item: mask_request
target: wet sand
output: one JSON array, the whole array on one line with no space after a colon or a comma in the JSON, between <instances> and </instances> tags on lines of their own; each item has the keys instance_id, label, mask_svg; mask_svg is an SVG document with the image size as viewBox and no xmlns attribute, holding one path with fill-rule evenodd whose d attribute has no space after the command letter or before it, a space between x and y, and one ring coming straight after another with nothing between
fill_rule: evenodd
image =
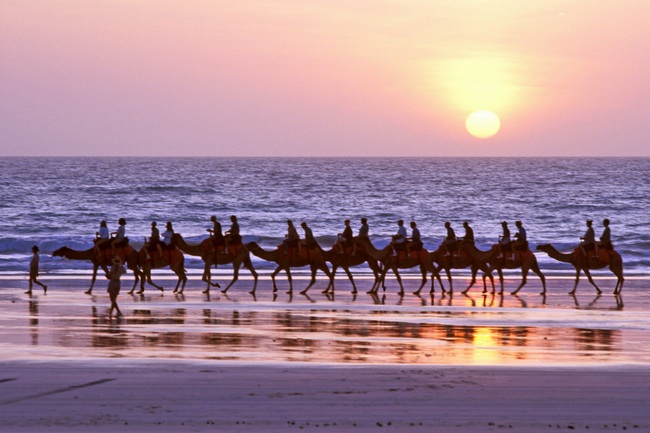
<instances>
[{"instance_id":1,"label":"wet sand","mask_svg":"<svg viewBox=\"0 0 650 433\"><path fill-rule=\"evenodd\" d=\"M598 279L605 293L600 297L583 281L575 298L567 295L573 281L566 279L549 279L547 297L539 296L541 285L535 279L517 296L482 295L478 288L467 296L434 294L397 296L394 279L385 293L376 298L364 293L370 283L359 278L360 294L351 296L349 283L339 281L334 298L321 294L322 282L305 296L286 294L286 282L274 297L269 280L261 280L255 298L248 293L253 281L241 280L226 296L215 290L210 297L202 294L203 286L191 280L183 297L148 289L144 296L120 295L118 301L127 317L118 320L106 316L109 303L104 284L99 283L93 296L83 295L88 279L42 279L50 286L47 295L36 289L31 297L24 294L25 279L0 279L0 429L7 431L127 431L210 431L347 430L362 431L386 428L415 431L493 431L511 428L515 431L629 430L648 431L650 427L646 396L650 383L650 285L647 279L628 279L621 298L611 295L612 279ZM407 279L407 293L417 289L417 279ZM466 279L459 279L457 287L466 287ZM302 289L307 281L300 279L296 283ZM505 290L516 287L512 279ZM173 280L161 278L167 287Z\"/></svg>"}]
</instances>

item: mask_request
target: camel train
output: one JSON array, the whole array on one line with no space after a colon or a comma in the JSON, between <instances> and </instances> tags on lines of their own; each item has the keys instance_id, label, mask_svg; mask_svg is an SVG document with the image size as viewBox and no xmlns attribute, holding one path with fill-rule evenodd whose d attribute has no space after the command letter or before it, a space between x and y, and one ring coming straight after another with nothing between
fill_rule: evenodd
<instances>
[{"instance_id":1,"label":"camel train","mask_svg":"<svg viewBox=\"0 0 650 433\"><path fill-rule=\"evenodd\" d=\"M431 274L430 293L434 293L435 280L440 286L442 293L453 293L452 269L469 269L471 273L470 284L462 293L466 294L476 283L478 272L482 272L483 293L488 293L488 278L494 295L496 290L493 271L499 276L501 296L504 291L504 269L521 269L521 282L511 294L515 295L526 285L529 272L536 273L542 284L541 296L546 294L546 279L539 267L536 256L529 248L521 222L516 222L520 230L514 241L510 241L507 223L503 222L504 236L486 252L475 247L471 227L465 222L466 237L456 238L448 223L448 237L436 250L429 252L423 246L413 223L413 238L408 238L400 220L400 230L389 245L381 249L376 248L370 240L363 225L359 236L353 237L347 220L347 238L339 236L339 240L329 251L321 248L308 231L309 243L299 239L291 223L287 239L274 250L266 250L254 242L242 243L236 219L233 215L233 227L223 236L218 222L213 218L215 229L209 229L211 236L197 244L188 244L180 234L171 232L163 234L167 242L161 242L156 238L157 231L152 231L152 236L139 251L129 245L128 237L115 242L97 242L97 246L80 252L64 246L53 252L53 256L74 260L88 261L94 266L90 286L86 293L91 295L100 267L107 275L109 265L114 257L119 257L134 274L134 284L128 294L133 294L139 284L138 294L144 294L146 283L163 292L165 288L152 282L151 270L169 267L178 277L173 293L183 294L187 280L184 254L200 257L204 264L202 280L207 286L203 293L209 294L212 287L220 288L219 284L212 281L211 268L220 265L232 265L233 277L221 293L226 293L238 281L240 268L247 268L254 280L253 289L248 293L255 294L259 276L253 266L250 254L277 265L271 274L273 292L277 292L276 276L284 270L289 284L288 294L293 292L292 268L310 267L311 280L301 293L305 295L316 282L317 271L321 271L329 278L324 294L334 294L334 282L337 270L342 268L350 280L353 295L358 292L350 267L366 264L374 275L373 285L367 293L376 295L381 287L386 291L385 280L388 272L392 271L399 285L399 295L404 295L405 291L399 269L417 268L423 278L414 294L419 296L427 281L427 274ZM569 294L574 295L583 271L598 294L603 293L591 276L590 270L608 268L618 278L613 294L620 296L624 280L622 257L612 247L608 237L599 242L584 242L572 252L562 253L549 244L538 245L537 250L546 253L552 259L572 265L576 271L575 285ZM445 290L440 271L445 270L448 286ZM589 220L586 238L594 234ZM609 220L603 222L608 230Z\"/></svg>"}]
</instances>

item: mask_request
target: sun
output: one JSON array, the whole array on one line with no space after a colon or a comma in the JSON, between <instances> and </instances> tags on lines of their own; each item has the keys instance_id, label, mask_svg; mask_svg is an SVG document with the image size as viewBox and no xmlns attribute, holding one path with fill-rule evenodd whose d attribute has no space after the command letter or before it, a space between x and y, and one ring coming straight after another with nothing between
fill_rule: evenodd
<instances>
[{"instance_id":1,"label":"sun","mask_svg":"<svg viewBox=\"0 0 650 433\"><path fill-rule=\"evenodd\" d=\"M466 127L469 133L475 137L480 138L489 138L496 134L499 130L501 125L498 117L495 113L488 111L476 111L469 115L466 120Z\"/></svg>"}]
</instances>

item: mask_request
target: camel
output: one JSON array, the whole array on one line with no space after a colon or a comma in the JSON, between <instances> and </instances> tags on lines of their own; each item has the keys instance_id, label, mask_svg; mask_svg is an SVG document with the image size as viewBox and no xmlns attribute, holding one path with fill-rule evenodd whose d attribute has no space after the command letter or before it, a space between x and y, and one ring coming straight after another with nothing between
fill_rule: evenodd
<instances>
[{"instance_id":1,"label":"camel","mask_svg":"<svg viewBox=\"0 0 650 433\"><path fill-rule=\"evenodd\" d=\"M332 276L331 293L334 293L334 281L336 272L339 267L343 268L347 275L353 287L352 294L357 294L357 289L353 277L349 269L351 267L357 266L367 262L375 277L375 280L372 287L372 290L381 283L381 278L380 278L382 270L377 261L373 259L364 251L358 248L354 256L348 253L340 254L332 248L329 250L320 249L326 261L332 263ZM327 293L331 290L329 285L328 288L322 293Z\"/></svg>"},{"instance_id":2,"label":"camel","mask_svg":"<svg viewBox=\"0 0 650 433\"><path fill-rule=\"evenodd\" d=\"M439 274L432 261L427 260L423 263L416 259L409 257L405 257L399 261L394 259L390 245L380 250L376 249L369 239L361 238L360 243L365 249L368 255L372 258L382 263L383 267L381 281L383 282L389 269L392 270L400 286L400 292L397 293L402 297L404 294L404 289L398 269L410 269L415 267L419 267L422 275L422 282L418 290L413 294L419 294L422 288L425 284L427 280L426 276L428 271L432 273L432 293L433 291L433 282L436 277L443 288L442 282ZM378 283L369 293L376 294L379 287Z\"/></svg>"},{"instance_id":3,"label":"camel","mask_svg":"<svg viewBox=\"0 0 650 433\"><path fill-rule=\"evenodd\" d=\"M593 252L587 251L588 257L584 257L576 258L573 252L567 253L561 253L550 244L537 245L537 249L546 253L552 258L558 261L568 263L574 266L576 273L574 289L568 294L573 295L577 288L579 281L581 271L583 271L592 285L596 288L598 294L603 293L595 283L589 271L596 269L601 269L609 266L610 271L617 277L617 283L613 293L616 295L621 293L624 280L623 273L623 263L622 258L619 253L615 252L610 257L610 261L609 265L597 258L589 257Z\"/></svg>"},{"instance_id":4,"label":"camel","mask_svg":"<svg viewBox=\"0 0 650 433\"><path fill-rule=\"evenodd\" d=\"M88 294L92 294L92 290L96 279L98 268L101 268L107 275L110 261L96 261L97 254L93 248L80 251L71 249L65 246L54 251L52 255L55 257L63 257L70 260L79 260L90 261L93 265L93 271L90 288L84 293ZM133 271L135 279L133 288L134 286L134 289L140 279L140 271L138 267L139 260L137 251L132 246L124 247L126 258L126 264L127 268ZM119 247L115 249L119 251Z\"/></svg>"},{"instance_id":5,"label":"camel","mask_svg":"<svg viewBox=\"0 0 650 433\"><path fill-rule=\"evenodd\" d=\"M277 249L271 251L267 251L262 248L255 242L250 242L244 246L254 255L264 260L271 262L275 262L278 266L271 275L273 283L273 293L278 290L276 284L275 277L281 270L285 270L289 283L290 288L288 294L293 292L290 268L295 267L299 267L310 266L311 274L311 280L308 286L300 293L305 294L316 281L316 274L319 269L325 273L330 281L328 287L333 284L333 277L328 267L321 250L317 250L315 257L310 261L301 257L291 257L280 253Z\"/></svg>"},{"instance_id":6,"label":"camel","mask_svg":"<svg viewBox=\"0 0 650 433\"><path fill-rule=\"evenodd\" d=\"M532 253L525 261L517 260L505 260L505 258L498 258L498 250L494 247L487 251L481 251L472 243L460 241L459 245L474 259L479 262L487 262L489 267L488 271L490 275L495 268L499 276L501 287L500 295L504 292L504 284L503 269L516 269L521 268L522 272L522 280L518 288L510 294L516 295L527 282L528 271L531 270L540 277L543 286L543 290L540 294L545 296L546 292L545 278L540 269L536 258ZM487 288L485 283L486 273L483 277L484 289L483 293L487 293ZM494 285L492 293L495 293ZM464 294L470 289L468 288L463 294Z\"/></svg>"},{"instance_id":7,"label":"camel","mask_svg":"<svg viewBox=\"0 0 650 433\"><path fill-rule=\"evenodd\" d=\"M495 289L493 276L489 271L487 263L484 261L478 260L468 255L466 256L462 255L458 256L454 255L449 256L445 256L440 248L429 254L429 260L438 264L436 271L438 272L444 268L449 282L449 293L453 293L453 286L452 282L451 269L463 269L470 267L472 279L468 287L463 293L466 293L475 283L478 270L480 270L489 276L494 291ZM444 288L443 289L443 293L445 293Z\"/></svg>"},{"instance_id":8,"label":"camel","mask_svg":"<svg viewBox=\"0 0 650 433\"><path fill-rule=\"evenodd\" d=\"M201 257L205 265L202 280L207 283L207 289L202 293L209 294L211 286L219 288L219 284L211 282L211 266L215 264L219 265L232 263L233 267L233 279L221 293L227 293L228 289L238 280L239 270L242 264L249 270L254 278L254 288L248 293L255 294L258 279L258 275L252 265L249 252L245 246L235 255L225 252L218 253L215 249L208 251L203 247L203 243L193 245L187 244L180 234L176 233L172 237L171 243L176 246L186 254Z\"/></svg>"},{"instance_id":9,"label":"camel","mask_svg":"<svg viewBox=\"0 0 650 433\"><path fill-rule=\"evenodd\" d=\"M158 257L157 251L155 254L157 258L145 261L145 252L143 246L138 253L141 270L141 287L137 294L143 294L145 287L145 281L162 292L164 288L153 283L151 276L151 270L162 268L169 266L172 271L178 276L178 281L173 293L177 293L182 294L187 280L184 267L184 256L179 249L163 251L163 258ZM133 294L135 287L134 288L127 294ZM181 286L180 291L177 290Z\"/></svg>"}]
</instances>

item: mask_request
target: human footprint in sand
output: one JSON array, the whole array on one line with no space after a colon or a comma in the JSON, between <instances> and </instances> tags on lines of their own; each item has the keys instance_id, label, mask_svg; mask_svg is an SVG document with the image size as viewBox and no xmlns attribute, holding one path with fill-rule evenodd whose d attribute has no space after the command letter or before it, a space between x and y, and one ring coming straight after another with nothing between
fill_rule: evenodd
<instances>
[{"instance_id":1,"label":"human footprint in sand","mask_svg":"<svg viewBox=\"0 0 650 433\"><path fill-rule=\"evenodd\" d=\"M120 257L115 257L112 261L113 264L106 277L110 280L109 282L107 291L109 294L111 302L111 306L109 312L109 317L111 316L114 309L117 311L116 317L119 317L123 315L118 306L116 300L121 288L120 279L121 275L125 274L126 272L121 260Z\"/></svg>"},{"instance_id":2,"label":"human footprint in sand","mask_svg":"<svg viewBox=\"0 0 650 433\"><path fill-rule=\"evenodd\" d=\"M30 263L29 288L26 294L31 294L33 285L34 284L40 285L43 289L45 294L47 291L47 286L38 281L37 279L39 272L39 261L40 259L38 254L39 250L38 246L33 246L32 248L33 256Z\"/></svg>"}]
</instances>

